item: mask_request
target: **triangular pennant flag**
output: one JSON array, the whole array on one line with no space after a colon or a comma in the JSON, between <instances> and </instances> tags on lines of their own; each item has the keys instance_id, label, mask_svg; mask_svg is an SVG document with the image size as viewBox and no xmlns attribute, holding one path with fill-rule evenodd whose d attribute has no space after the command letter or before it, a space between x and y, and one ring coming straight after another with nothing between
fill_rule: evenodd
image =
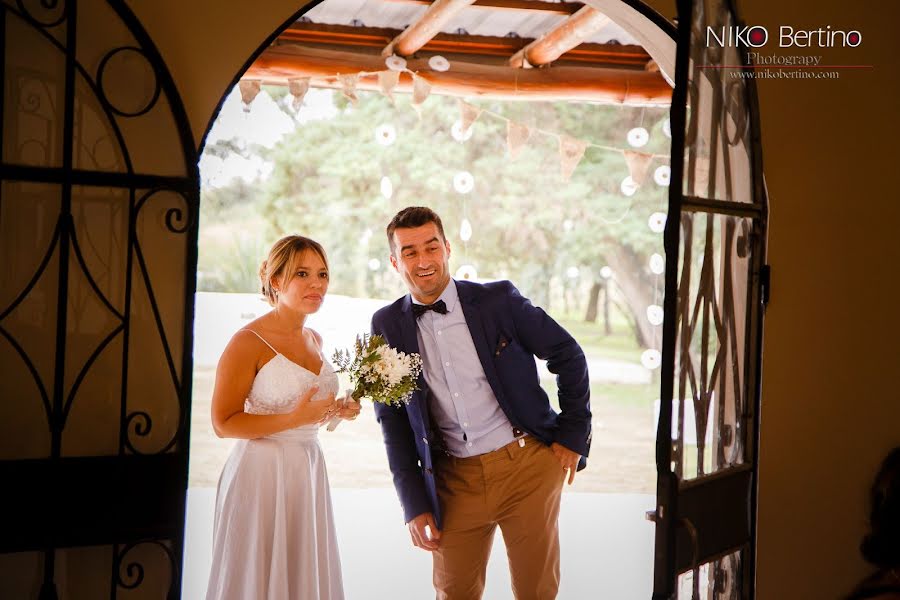
<instances>
[{"instance_id":1,"label":"triangular pennant flag","mask_svg":"<svg viewBox=\"0 0 900 600\"><path fill-rule=\"evenodd\" d=\"M431 90L431 84L423 78L413 73L413 90L411 103L414 105L421 105L427 98L430 94Z\"/></svg>"},{"instance_id":2,"label":"triangular pennant flag","mask_svg":"<svg viewBox=\"0 0 900 600\"><path fill-rule=\"evenodd\" d=\"M288 80L289 93L292 95L293 99L292 105L294 110L298 111L302 105L304 98L310 87L310 78L296 78Z\"/></svg>"},{"instance_id":3,"label":"triangular pennant flag","mask_svg":"<svg viewBox=\"0 0 900 600\"><path fill-rule=\"evenodd\" d=\"M531 134L531 129L526 125L512 121L507 121L507 142L510 158L515 160L526 144Z\"/></svg>"},{"instance_id":4,"label":"triangular pennant flag","mask_svg":"<svg viewBox=\"0 0 900 600\"><path fill-rule=\"evenodd\" d=\"M481 108L472 105L462 100L458 100L458 105L460 113L460 132L465 135L473 124L478 118L482 112Z\"/></svg>"},{"instance_id":5,"label":"triangular pennant flag","mask_svg":"<svg viewBox=\"0 0 900 600\"><path fill-rule=\"evenodd\" d=\"M387 70L378 72L378 84L382 93L389 99L392 104L394 103L392 92L399 82L400 72L392 70Z\"/></svg>"},{"instance_id":6,"label":"triangular pennant flag","mask_svg":"<svg viewBox=\"0 0 900 600\"><path fill-rule=\"evenodd\" d=\"M641 186L646 179L653 156L652 154L645 153L628 150L624 150L623 153L632 179L636 185Z\"/></svg>"},{"instance_id":7,"label":"triangular pennant flag","mask_svg":"<svg viewBox=\"0 0 900 600\"><path fill-rule=\"evenodd\" d=\"M248 113L250 109L250 105L261 90L261 81L254 79L243 79L239 81L239 88L243 105L243 110Z\"/></svg>"},{"instance_id":8,"label":"triangular pennant flag","mask_svg":"<svg viewBox=\"0 0 900 600\"><path fill-rule=\"evenodd\" d=\"M708 158L698 157L695 162L694 168L693 181L694 185L692 190L694 195L704 197L716 197L709 189L710 162Z\"/></svg>"},{"instance_id":9,"label":"triangular pennant flag","mask_svg":"<svg viewBox=\"0 0 900 600\"><path fill-rule=\"evenodd\" d=\"M559 135L559 145L561 174L564 181L568 181L583 156L586 149L589 144L584 141L576 139L566 135Z\"/></svg>"},{"instance_id":10,"label":"triangular pennant flag","mask_svg":"<svg viewBox=\"0 0 900 600\"><path fill-rule=\"evenodd\" d=\"M341 87L342 94L347 98L355 105L358 103L358 98L356 92L356 88L359 77L359 73L354 73L352 74L339 74L338 77Z\"/></svg>"}]
</instances>

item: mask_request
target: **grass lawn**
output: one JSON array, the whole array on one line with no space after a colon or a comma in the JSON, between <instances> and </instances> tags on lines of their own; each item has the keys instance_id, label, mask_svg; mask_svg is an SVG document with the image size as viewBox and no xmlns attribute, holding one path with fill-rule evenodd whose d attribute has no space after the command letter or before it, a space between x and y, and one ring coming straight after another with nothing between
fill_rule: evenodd
<instances>
[{"instance_id":1,"label":"grass lawn","mask_svg":"<svg viewBox=\"0 0 900 600\"><path fill-rule=\"evenodd\" d=\"M558 322L578 341L587 355L638 363L643 349L637 345L631 328L624 319L612 319L612 333L606 336L602 322L590 323L578 318L558 318Z\"/></svg>"},{"instance_id":2,"label":"grass lawn","mask_svg":"<svg viewBox=\"0 0 900 600\"><path fill-rule=\"evenodd\" d=\"M644 387L648 386L607 386L596 383L592 397L593 427L593 441L587 469L579 473L569 491L641 493L653 493L656 485L654 454L655 434L653 420L652 402L643 404L630 398L629 394L638 395L635 390L620 391L615 388ZM380 429L373 416L371 405L364 405L363 412L356 422L341 424L335 432L320 431L320 438L327 460L330 481L333 487L356 488L392 487ZM193 386L190 474L190 486L214 487L234 441L217 437L212 430L209 415L214 376L213 369L198 369L194 371Z\"/></svg>"},{"instance_id":3,"label":"grass lawn","mask_svg":"<svg viewBox=\"0 0 900 600\"><path fill-rule=\"evenodd\" d=\"M592 371L591 397L594 433L588 468L577 475L571 491L649 493L655 492L655 424L653 420L653 402L658 396L658 383L654 377L646 384L625 384L603 381ZM364 407L362 416L354 423L342 423L335 432L320 431L320 440L327 457L330 482L335 487L359 488L392 487L380 430L369 405ZM192 414L190 486L215 486L234 441L216 438L210 423L210 406L214 377L214 369L198 367L194 372ZM612 335L604 335L602 323L586 323L578 317L560 319L560 323L578 340L590 360L619 361L638 365L642 349L637 346L630 328L625 321L613 314ZM555 379L549 376L541 381L553 404L557 404ZM341 389L348 387L348 381L342 376Z\"/></svg>"}]
</instances>

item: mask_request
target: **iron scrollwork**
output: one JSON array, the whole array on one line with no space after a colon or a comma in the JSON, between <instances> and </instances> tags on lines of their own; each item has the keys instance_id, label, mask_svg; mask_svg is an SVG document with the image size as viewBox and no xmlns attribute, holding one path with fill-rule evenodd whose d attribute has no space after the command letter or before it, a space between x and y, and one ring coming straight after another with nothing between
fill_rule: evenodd
<instances>
[{"instance_id":1,"label":"iron scrollwork","mask_svg":"<svg viewBox=\"0 0 900 600\"><path fill-rule=\"evenodd\" d=\"M50 60L27 72L8 49L23 41L10 40L3 49L0 78L8 88L0 97L0 136L11 141L2 158L3 210L21 200L14 185L53 185L49 200L38 207L52 232L34 253L39 264L21 276L28 280L4 291L4 305L0 307L0 342L18 357L13 366L35 382L22 387L23 401L43 405L47 428L39 417L37 427L52 438L46 457L15 460L23 470L32 466L52 472L68 458L64 437L76 437L74 425L66 429L67 416L84 401L90 401L84 382L99 371L115 342L121 341L121 403L114 428L121 440L113 456L78 456L79 464L95 468L101 477L136 464L134 454L168 454L165 461L152 462L155 475L177 479L187 466L186 429L190 392L190 350L186 350L176 365L177 348L191 348L190 323L169 332L163 328L164 318L190 314L193 301L192 275L196 267L197 204L199 197L198 159L186 113L164 61L126 3L113 0L91 5L90 10L106 10L132 39L101 40L100 61L86 68L77 52L77 38L92 33L89 20L78 17L78 0L18 0L0 3L0 29L14 32ZM138 523L125 538L115 524L98 521L91 535L113 546L113 571L96 574L112 584L111 597L133 589L152 590L164 580L170 597L178 597L183 539L152 517ZM128 349L158 335L163 350L151 358L170 373L175 400L163 409L143 406L127 411L129 370ZM169 119L177 140L172 149L182 154L181 175L172 175L171 168L146 163L136 173L129 147L143 142L121 128L122 119L141 119L164 101L168 110L155 112L148 119ZM184 277L184 292L176 298L159 296L147 267L156 257L144 254L137 224L151 203L156 209L164 196L176 202L154 213L160 221L142 224L153 237L176 235L185 241L165 276ZM43 317L55 343L55 357L48 373L43 373L10 321L23 315L15 310L44 287L53 288ZM15 540L37 536L49 540L43 551L42 598L56 595L55 539L66 523L47 524L47 518L37 509L20 517L27 525ZM112 216L97 240L77 226L79 188L114 192L101 198ZM134 331L132 283L146 287L154 326L139 335ZM177 413L177 429L149 453L146 442L155 428ZM30 130L16 137L16 131L1 129L18 118L29 119ZM97 322L78 330L80 315L88 306ZM15 151L33 154L27 165L13 159ZM81 135L85 126L102 135ZM142 79L136 79L130 67L135 66ZM5 245L13 256L20 249ZM91 491L77 490L88 498ZM121 159L121 165L106 159Z\"/></svg>"},{"instance_id":2,"label":"iron scrollwork","mask_svg":"<svg viewBox=\"0 0 900 600\"><path fill-rule=\"evenodd\" d=\"M120 547L116 545L114 551L114 559L113 570L114 576L112 597L115 598L118 589L131 590L139 589L146 579L146 569L139 559L133 558L128 560L128 556L136 549L142 549L153 548L161 551L170 569L170 584L168 594L169 598L175 598L180 578L179 574L180 569L172 548L161 540L148 540L130 543Z\"/></svg>"},{"instance_id":3,"label":"iron scrollwork","mask_svg":"<svg viewBox=\"0 0 900 600\"><path fill-rule=\"evenodd\" d=\"M134 210L132 232L137 230L136 224L141 213L153 198L164 198L163 194L176 196L183 206L170 207L165 210L163 221L167 230L176 235L184 234L191 230L197 215L197 207L183 194L173 190L158 188L147 192L138 200ZM166 361L174 390L179 398L185 374L179 375L172 353L171 346L163 324L162 317L145 257L138 237L135 233L130 245L138 262L140 274L146 289L157 332L161 340ZM130 436L132 434L144 438L149 436L153 428L153 419L147 411L130 411L124 418L123 427L125 431L124 442L129 451L136 454L148 454L136 446ZM173 435L161 448L151 453L164 453L172 449L182 435L185 424L185 407L178 406L178 423Z\"/></svg>"},{"instance_id":4,"label":"iron scrollwork","mask_svg":"<svg viewBox=\"0 0 900 600\"><path fill-rule=\"evenodd\" d=\"M122 46L108 51L101 60L98 67L96 79L100 97L105 106L118 115L124 117L139 117L150 111L155 105L161 93L161 83L153 66L142 49L134 46ZM144 106L130 111L118 106L112 101L104 83L107 69L112 59L125 53L130 53L138 56L145 63L153 77L153 91Z\"/></svg>"},{"instance_id":5,"label":"iron scrollwork","mask_svg":"<svg viewBox=\"0 0 900 600\"><path fill-rule=\"evenodd\" d=\"M16 0L16 3L22 14L34 25L45 28L52 28L61 24L67 19L68 13L67 3L56 0L39 0L40 7L46 13L51 13L48 20L43 20L27 7L25 0ZM53 13L59 11L54 15Z\"/></svg>"}]
</instances>

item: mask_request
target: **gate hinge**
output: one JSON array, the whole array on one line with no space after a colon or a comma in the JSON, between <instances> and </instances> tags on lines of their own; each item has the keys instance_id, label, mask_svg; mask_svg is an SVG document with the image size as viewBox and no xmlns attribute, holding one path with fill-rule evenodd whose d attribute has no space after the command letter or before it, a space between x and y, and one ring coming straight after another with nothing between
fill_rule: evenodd
<instances>
[{"instance_id":1,"label":"gate hinge","mask_svg":"<svg viewBox=\"0 0 900 600\"><path fill-rule=\"evenodd\" d=\"M763 306L767 306L769 302L771 291L770 284L771 286L771 266L766 264L767 265L762 265L759 276L760 294L760 301Z\"/></svg>"}]
</instances>

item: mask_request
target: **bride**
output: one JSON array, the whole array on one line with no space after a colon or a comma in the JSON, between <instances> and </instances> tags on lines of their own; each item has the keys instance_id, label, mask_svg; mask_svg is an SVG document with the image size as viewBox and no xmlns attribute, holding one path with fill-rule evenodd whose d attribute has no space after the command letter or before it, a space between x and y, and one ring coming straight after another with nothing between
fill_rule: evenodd
<instances>
[{"instance_id":1,"label":"bride","mask_svg":"<svg viewBox=\"0 0 900 600\"><path fill-rule=\"evenodd\" d=\"M327 259L321 244L301 236L287 236L277 241L259 270L263 293L274 309L238 331L231 339L218 364L212 402L212 424L218 437L238 438L221 475L217 491L212 565L206 600L342 600L344 596L327 473L316 433L320 425L337 415L345 419L355 419L361 407L356 401L343 404L334 399L339 387L337 377L322 353L322 337L304 325L307 317L321 307L329 282Z\"/></svg>"}]
</instances>

